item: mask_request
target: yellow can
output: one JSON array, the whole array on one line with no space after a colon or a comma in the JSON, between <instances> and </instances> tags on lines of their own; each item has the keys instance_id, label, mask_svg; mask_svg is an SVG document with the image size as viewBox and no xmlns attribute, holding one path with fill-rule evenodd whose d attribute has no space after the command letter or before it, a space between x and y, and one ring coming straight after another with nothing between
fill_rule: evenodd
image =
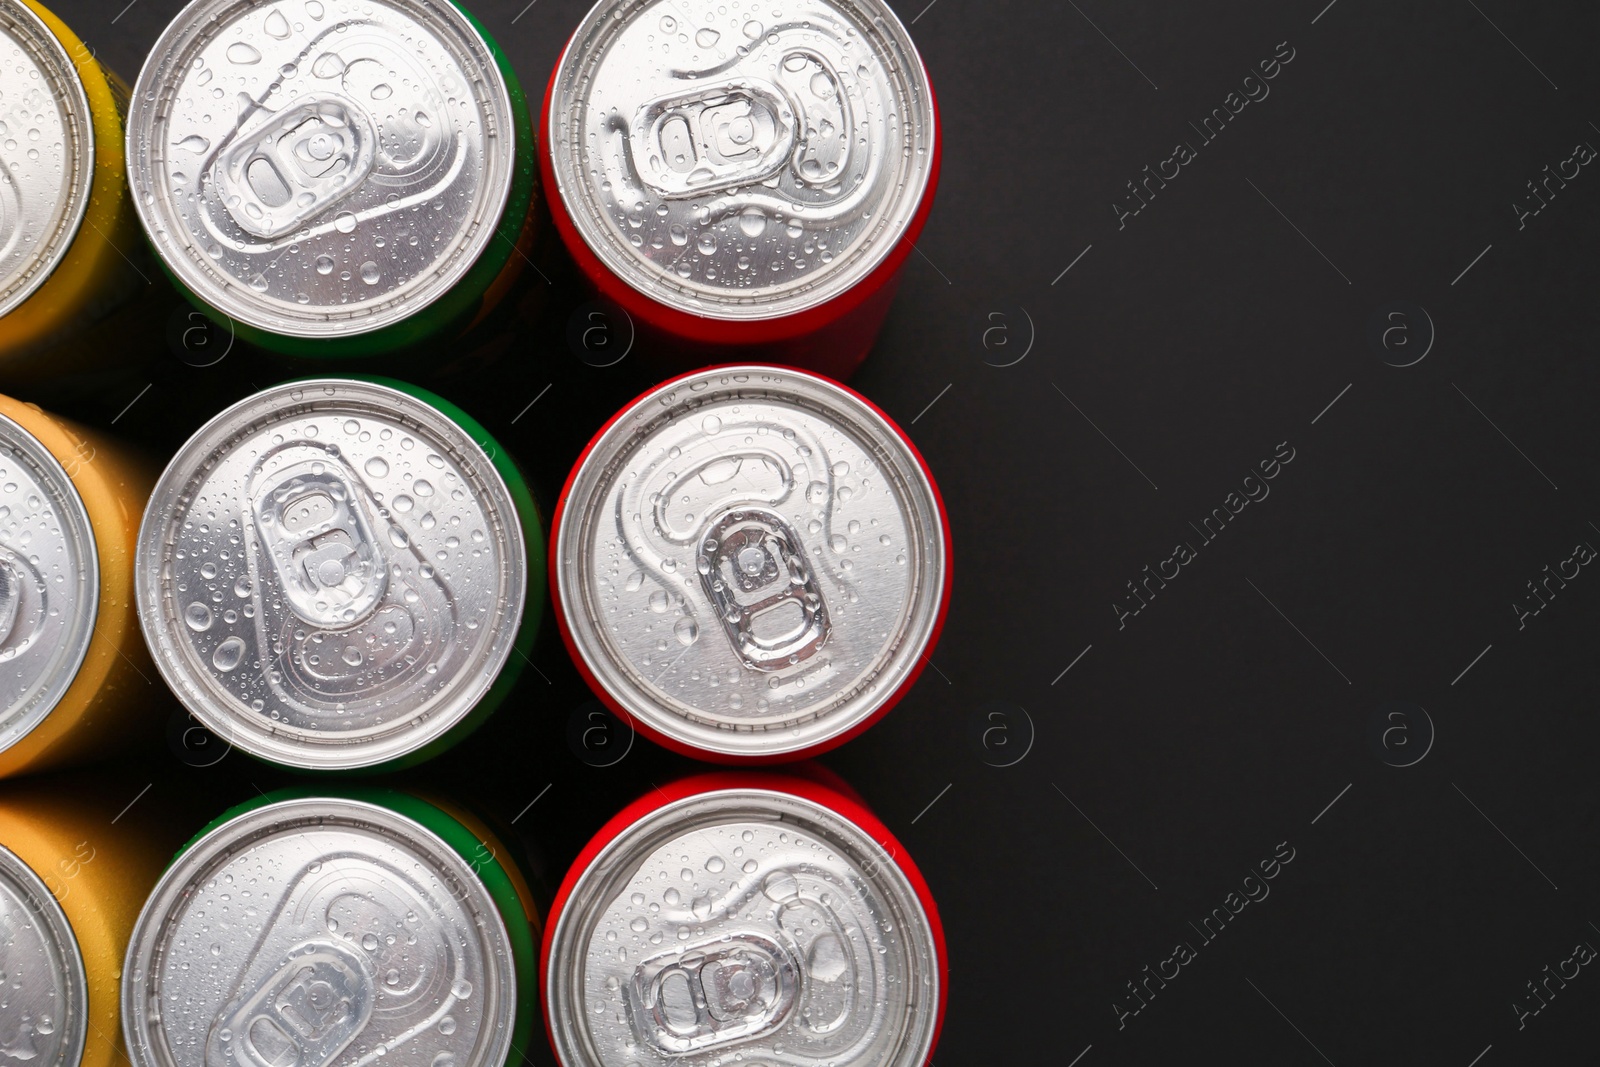
<instances>
[{"instance_id":1,"label":"yellow can","mask_svg":"<svg viewBox=\"0 0 1600 1067\"><path fill-rule=\"evenodd\" d=\"M0 396L0 667L0 778L104 754L142 724L164 693L151 666L138 623L133 586L135 543L142 511L154 481L155 468L122 445L14 399Z\"/></svg>"},{"instance_id":2,"label":"yellow can","mask_svg":"<svg viewBox=\"0 0 1600 1067\"><path fill-rule=\"evenodd\" d=\"M150 798L141 796L137 782L120 788L75 777L0 783L0 937L7 974L6 996L0 999L0 1062L37 1063L57 1067L114 1067L125 1062L120 1021L120 980L124 950L141 907L177 844Z\"/></svg>"},{"instance_id":3,"label":"yellow can","mask_svg":"<svg viewBox=\"0 0 1600 1067\"><path fill-rule=\"evenodd\" d=\"M87 46L50 11L33 0L0 0L0 53L8 57L0 67L0 120L18 147L4 152L4 180L0 182L0 377L8 381L40 372L50 342L96 322L148 281L148 271L134 261L144 253L127 187L123 127L128 89L99 64Z\"/></svg>"}]
</instances>

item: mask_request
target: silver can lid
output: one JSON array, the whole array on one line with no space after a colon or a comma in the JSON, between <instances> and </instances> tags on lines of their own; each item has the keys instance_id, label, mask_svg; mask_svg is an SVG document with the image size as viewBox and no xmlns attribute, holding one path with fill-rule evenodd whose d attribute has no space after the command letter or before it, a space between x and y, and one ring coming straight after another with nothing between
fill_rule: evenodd
<instances>
[{"instance_id":1,"label":"silver can lid","mask_svg":"<svg viewBox=\"0 0 1600 1067\"><path fill-rule=\"evenodd\" d=\"M651 729L702 750L750 758L794 753L831 740L874 715L913 673L938 624L946 573L946 545L937 495L914 453L892 425L858 396L823 378L771 367L730 367L676 380L635 401L599 438L573 478L558 529L558 589L565 620L582 658L608 695Z\"/></svg>"},{"instance_id":2,"label":"silver can lid","mask_svg":"<svg viewBox=\"0 0 1600 1067\"><path fill-rule=\"evenodd\" d=\"M419 1067L503 1067L509 1051L517 1006L509 936L488 892L465 860L423 825L376 804L341 799L307 798L270 803L222 824L183 852L158 883L135 925L124 966L123 1027L132 1067L322 1067L379 1063Z\"/></svg>"},{"instance_id":3,"label":"silver can lid","mask_svg":"<svg viewBox=\"0 0 1600 1067\"><path fill-rule=\"evenodd\" d=\"M430 404L390 386L355 380L322 379L288 383L249 397L208 422L174 457L154 491L139 534L136 586L141 623L158 668L192 713L221 737L253 755L307 770L345 770L389 762L427 746L460 722L486 693L511 654L525 604L527 563L519 517L505 482L466 430Z\"/></svg>"},{"instance_id":4,"label":"silver can lid","mask_svg":"<svg viewBox=\"0 0 1600 1067\"><path fill-rule=\"evenodd\" d=\"M64 913L42 879L18 857L0 845L0 993L0 1060L35 1067L78 1067L86 1040L87 982L81 951Z\"/></svg>"},{"instance_id":5,"label":"silver can lid","mask_svg":"<svg viewBox=\"0 0 1600 1067\"><path fill-rule=\"evenodd\" d=\"M40 441L13 420L0 415L0 752L11 747L37 727L50 713L74 681L91 643L98 610L99 569L94 536L84 504L63 465Z\"/></svg>"},{"instance_id":6,"label":"silver can lid","mask_svg":"<svg viewBox=\"0 0 1600 1067\"><path fill-rule=\"evenodd\" d=\"M505 80L482 33L448 0L197 0L182 11L157 42L138 80L128 119L128 154L137 210L164 262L188 289L233 319L282 336L334 338L370 332L415 314L455 286L494 239L513 187L516 127Z\"/></svg>"},{"instance_id":7,"label":"silver can lid","mask_svg":"<svg viewBox=\"0 0 1600 1067\"><path fill-rule=\"evenodd\" d=\"M579 878L553 928L546 981L554 1043L565 1067L703 1067L731 1063L780 1063L794 1067L922 1067L932 1047L940 992L937 949L927 914L912 886L887 852L857 825L819 804L779 791L735 789L710 792L666 805L637 822L606 846Z\"/></svg>"},{"instance_id":8,"label":"silver can lid","mask_svg":"<svg viewBox=\"0 0 1600 1067\"><path fill-rule=\"evenodd\" d=\"M12 311L37 290L66 255L82 223L91 197L95 155L93 127L87 96L73 62L60 41L31 9L17 0L0 0L0 316Z\"/></svg>"},{"instance_id":9,"label":"silver can lid","mask_svg":"<svg viewBox=\"0 0 1600 1067\"><path fill-rule=\"evenodd\" d=\"M887 256L913 221L930 181L937 128L926 71L904 26L881 0L803 0L781 5L700 0L600 0L576 31L557 69L547 132L558 194L583 239L610 271L655 301L718 320L757 320L789 315L836 298L867 276Z\"/></svg>"}]
</instances>

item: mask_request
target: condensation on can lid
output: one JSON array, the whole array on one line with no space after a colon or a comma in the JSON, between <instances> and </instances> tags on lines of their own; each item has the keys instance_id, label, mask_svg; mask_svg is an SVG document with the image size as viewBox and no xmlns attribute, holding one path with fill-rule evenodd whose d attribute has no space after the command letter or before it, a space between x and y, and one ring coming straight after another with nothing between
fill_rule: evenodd
<instances>
[{"instance_id":1,"label":"condensation on can lid","mask_svg":"<svg viewBox=\"0 0 1600 1067\"><path fill-rule=\"evenodd\" d=\"M729 4L704 0L601 0L580 25L558 66L546 135L559 195L583 239L610 271L654 300L693 314L728 320L759 320L794 314L837 297L866 277L888 255L913 221L929 183L934 159L935 117L926 71L904 26L881 0L801 0L783 5Z\"/></svg>"},{"instance_id":2,"label":"condensation on can lid","mask_svg":"<svg viewBox=\"0 0 1600 1067\"><path fill-rule=\"evenodd\" d=\"M37 727L51 712L74 681L91 644L98 608L100 572L94 535L85 506L64 466L40 441L13 420L0 415L0 752L11 747Z\"/></svg>"},{"instance_id":3,"label":"condensation on can lid","mask_svg":"<svg viewBox=\"0 0 1600 1067\"><path fill-rule=\"evenodd\" d=\"M633 824L607 845L579 877L555 922L545 978L554 1038L561 1061L571 1067L708 1067L738 1051L746 1062L778 1061L798 1067L922 1067L938 1026L939 962L930 920L910 882L887 850L851 821L811 800L765 789L728 789L705 793L665 805Z\"/></svg>"},{"instance_id":4,"label":"condensation on can lid","mask_svg":"<svg viewBox=\"0 0 1600 1067\"><path fill-rule=\"evenodd\" d=\"M42 20L23 3L8 0L0 5L0 159L5 167L0 179L0 316L12 311L37 290L66 255L82 223L92 192L95 152L89 102L71 56Z\"/></svg>"},{"instance_id":5,"label":"condensation on can lid","mask_svg":"<svg viewBox=\"0 0 1600 1067\"><path fill-rule=\"evenodd\" d=\"M85 1046L88 986L83 959L75 934L47 884L17 856L0 845L0 961L9 1023L0 1028L0 1058L34 1067L78 1067Z\"/></svg>"},{"instance_id":6,"label":"condensation on can lid","mask_svg":"<svg viewBox=\"0 0 1600 1067\"><path fill-rule=\"evenodd\" d=\"M415 314L456 285L494 240L514 183L515 125L506 82L486 41L471 20L447 0L194 0L164 32L140 75L128 117L128 153L135 204L161 258L187 288L235 320L288 337L329 338L367 333Z\"/></svg>"},{"instance_id":7,"label":"condensation on can lid","mask_svg":"<svg viewBox=\"0 0 1600 1067\"><path fill-rule=\"evenodd\" d=\"M140 533L135 580L141 622L158 668L196 717L231 744L260 757L303 769L342 770L381 764L412 753L447 733L479 703L511 654L526 599L527 562L519 517L509 490L478 441L434 406L390 386L356 380L320 379L286 383L250 397L214 418L178 452L154 490Z\"/></svg>"},{"instance_id":8,"label":"condensation on can lid","mask_svg":"<svg viewBox=\"0 0 1600 1067\"><path fill-rule=\"evenodd\" d=\"M945 582L947 549L937 495L911 448L889 422L855 394L822 378L772 367L730 367L680 379L641 397L600 436L573 478L557 531L557 583L565 622L583 661L607 693L646 726L689 746L730 756L762 757L795 753L839 737L886 705L914 672L938 624Z\"/></svg>"},{"instance_id":9,"label":"condensation on can lid","mask_svg":"<svg viewBox=\"0 0 1600 1067\"><path fill-rule=\"evenodd\" d=\"M468 862L423 825L377 804L337 798L302 798L263 805L217 827L182 853L157 884L135 927L122 973L123 1030L133 1067L254 1067L272 1063L324 1067L358 1041L364 1063L375 1055L436 1067L502 1067L509 1052L517 1002L509 935L492 899Z\"/></svg>"}]
</instances>

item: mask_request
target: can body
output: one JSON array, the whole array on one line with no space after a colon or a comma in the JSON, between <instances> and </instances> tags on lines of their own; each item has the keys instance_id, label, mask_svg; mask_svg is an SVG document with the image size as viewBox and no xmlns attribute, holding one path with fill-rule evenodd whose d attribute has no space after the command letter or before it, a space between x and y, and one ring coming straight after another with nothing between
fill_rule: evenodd
<instances>
[{"instance_id":1,"label":"can body","mask_svg":"<svg viewBox=\"0 0 1600 1067\"><path fill-rule=\"evenodd\" d=\"M527 558L543 559L543 534L535 503L514 463L475 420L444 399L412 386L383 379L338 378L295 381L260 392L219 414L178 451L152 493L139 538L136 588L140 620L158 669L194 716L231 745L262 759L304 771L385 770L422 761L465 737L504 699L525 663L543 610L543 571Z\"/></svg>"},{"instance_id":2,"label":"can body","mask_svg":"<svg viewBox=\"0 0 1600 1067\"><path fill-rule=\"evenodd\" d=\"M449 0L327 0L310 7L290 0L245 5L226 0L195 0L170 24L141 74L128 120L129 175L141 221L162 268L198 308L258 346L308 358L371 355L445 338L471 327L503 296L526 263L533 236L537 163L527 102L507 59L476 19ZM212 77L236 79L246 87L240 107L214 106Z\"/></svg>"},{"instance_id":3,"label":"can body","mask_svg":"<svg viewBox=\"0 0 1600 1067\"><path fill-rule=\"evenodd\" d=\"M928 75L904 27L879 0L810 0L766 26L761 11L732 12L714 2L629 4L600 0L577 30L548 84L541 126L541 164L554 222L587 280L630 315L647 349L679 367L744 359L798 365L841 379L849 376L869 351L890 306L897 277L932 208L941 151L937 109Z\"/></svg>"},{"instance_id":4,"label":"can body","mask_svg":"<svg viewBox=\"0 0 1600 1067\"><path fill-rule=\"evenodd\" d=\"M82 777L0 783L0 935L7 948L7 1021L1 1038L9 1055L56 1067L113 1067L124 1060L120 1022L120 964L142 901L162 871L176 842L138 807L138 785L118 794ZM40 943L49 932L54 946Z\"/></svg>"},{"instance_id":5,"label":"can body","mask_svg":"<svg viewBox=\"0 0 1600 1067\"><path fill-rule=\"evenodd\" d=\"M140 634L133 594L133 565L138 522L154 478L154 465L122 444L16 400L0 396L0 455L19 489L0 523L0 566L9 579L0 614L5 625L0 648L15 647L16 662L35 677L6 692L8 706L0 710L0 777L90 759L125 744L161 698ZM39 611L40 597L28 591L61 577L54 590L72 610L51 616Z\"/></svg>"},{"instance_id":6,"label":"can body","mask_svg":"<svg viewBox=\"0 0 1600 1067\"><path fill-rule=\"evenodd\" d=\"M946 952L937 910L925 880L893 836L861 803L846 793L803 777L731 772L693 777L651 792L613 818L584 849L558 891L546 926L541 965L546 1026L562 1067L695 1067L726 1062L730 1052L761 1063L763 1054L800 1067L922 1067L933 1055L946 997Z\"/></svg>"},{"instance_id":7,"label":"can body","mask_svg":"<svg viewBox=\"0 0 1600 1067\"><path fill-rule=\"evenodd\" d=\"M535 915L525 883L499 841L471 820L415 795L383 789L345 789L334 792L282 791L234 808L201 832L172 863L146 903L126 949L123 1023L130 1061L138 1067L171 1067L196 1061L197 1050L181 1046L198 1039L207 1064L281 1062L325 1065L350 1046L450 1060L462 1067L504 1067L525 1045L536 1009ZM225 904L244 886L255 886L249 908Z\"/></svg>"},{"instance_id":8,"label":"can body","mask_svg":"<svg viewBox=\"0 0 1600 1067\"><path fill-rule=\"evenodd\" d=\"M3 239L12 245L0 267L0 373L8 382L63 371L58 362L45 366L42 349L52 341L99 320L146 283L134 261L141 257L138 229L127 189L123 142L123 120L128 90L55 15L33 0L10 0L0 12L0 36L7 37L37 80L4 88L8 121L44 121L55 129L50 149L15 161L27 170L14 172L14 182L28 206L13 202L0 215ZM41 210L39 190L31 186L52 187L55 199ZM25 106L39 114L15 119L8 112ZM0 80L24 76L23 68L9 66ZM41 95L39 100L24 99L28 90Z\"/></svg>"},{"instance_id":9,"label":"can body","mask_svg":"<svg viewBox=\"0 0 1600 1067\"><path fill-rule=\"evenodd\" d=\"M551 581L563 638L590 686L606 705L652 739L691 756L723 762L773 762L806 758L841 744L871 726L910 690L937 640L948 606L951 575L948 525L936 485L913 445L883 412L843 386L813 374L769 366L732 366L697 372L665 383L625 407L591 442L566 483L554 520Z\"/></svg>"}]
</instances>

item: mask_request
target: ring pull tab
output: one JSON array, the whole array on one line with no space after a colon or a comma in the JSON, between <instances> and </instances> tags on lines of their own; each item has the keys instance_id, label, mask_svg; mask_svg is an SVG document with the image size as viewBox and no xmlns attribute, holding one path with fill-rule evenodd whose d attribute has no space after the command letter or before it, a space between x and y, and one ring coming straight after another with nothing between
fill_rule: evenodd
<instances>
[{"instance_id":1,"label":"ring pull tab","mask_svg":"<svg viewBox=\"0 0 1600 1067\"><path fill-rule=\"evenodd\" d=\"M664 197L684 197L763 181L784 168L795 145L794 112L781 90L769 83L738 79L698 87L693 93L659 98L640 105L630 125L630 144L635 168L642 182Z\"/></svg>"},{"instance_id":2,"label":"ring pull tab","mask_svg":"<svg viewBox=\"0 0 1600 1067\"><path fill-rule=\"evenodd\" d=\"M790 97L798 103L803 119L804 138L795 145L790 164L796 176L808 186L828 186L839 181L847 171L852 147L856 140L852 111L839 74L823 56L809 49L789 51L778 66L779 74Z\"/></svg>"},{"instance_id":3,"label":"ring pull tab","mask_svg":"<svg viewBox=\"0 0 1600 1067\"><path fill-rule=\"evenodd\" d=\"M355 190L374 168L376 133L365 110L339 94L316 93L305 96L240 135L218 155L211 176L230 215L243 230L259 238L276 238L295 231L312 218Z\"/></svg>"},{"instance_id":4,"label":"ring pull tab","mask_svg":"<svg viewBox=\"0 0 1600 1067\"><path fill-rule=\"evenodd\" d=\"M231 1012L219 1019L208 1041L207 1067L327 1067L368 1024L374 1009L374 984L358 954L345 945L319 940L289 958Z\"/></svg>"},{"instance_id":5,"label":"ring pull tab","mask_svg":"<svg viewBox=\"0 0 1600 1067\"><path fill-rule=\"evenodd\" d=\"M756 933L740 933L646 960L636 970L629 988L629 1001L638 1035L658 1050L669 1055L680 1055L747 1040L772 1032L783 1024L798 998L798 969L790 954L776 942Z\"/></svg>"},{"instance_id":6,"label":"ring pull tab","mask_svg":"<svg viewBox=\"0 0 1600 1067\"><path fill-rule=\"evenodd\" d=\"M701 582L736 653L750 669L774 673L812 657L823 647L830 633L830 621L823 595L798 533L775 511L750 507L728 512L711 526L703 540Z\"/></svg>"},{"instance_id":7,"label":"ring pull tab","mask_svg":"<svg viewBox=\"0 0 1600 1067\"><path fill-rule=\"evenodd\" d=\"M355 496L355 480L331 457L289 465L255 493L252 504L257 532L292 612L309 625L327 628L344 628L358 623L374 611L385 594L388 578L384 555Z\"/></svg>"}]
</instances>

